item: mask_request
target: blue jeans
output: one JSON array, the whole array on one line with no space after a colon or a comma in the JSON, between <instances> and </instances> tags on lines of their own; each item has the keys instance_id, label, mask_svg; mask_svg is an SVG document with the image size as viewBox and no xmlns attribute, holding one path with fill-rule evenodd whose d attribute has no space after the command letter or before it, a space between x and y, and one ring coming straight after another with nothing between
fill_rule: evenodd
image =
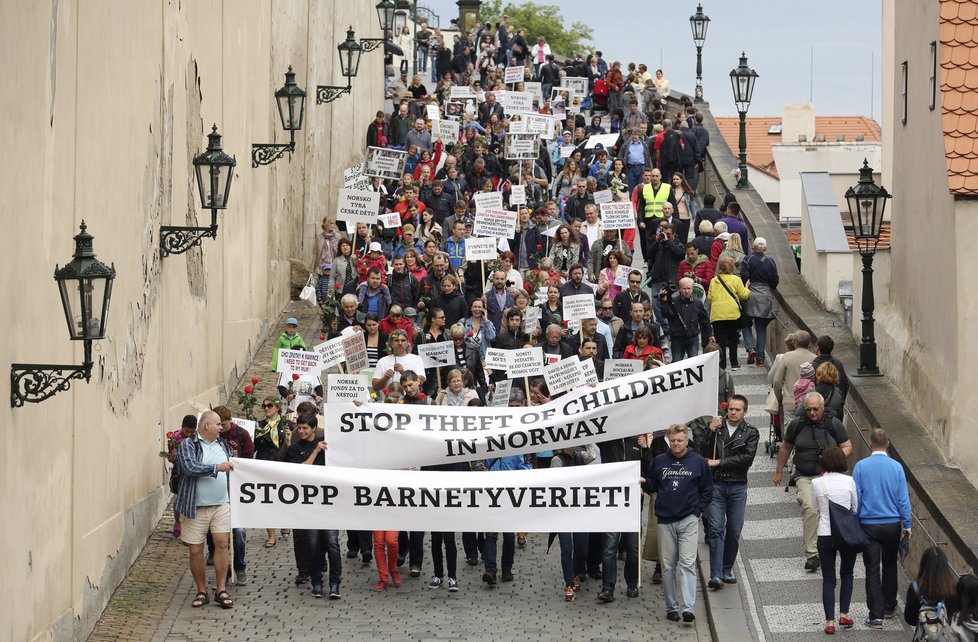
<instances>
[{"instance_id":1,"label":"blue jeans","mask_svg":"<svg viewBox=\"0 0 978 642\"><path fill-rule=\"evenodd\" d=\"M710 553L710 577L719 577L731 573L739 548L739 540L744 522L747 497L747 484L740 482L730 482L714 481L712 501L707 508L708 538Z\"/></svg>"},{"instance_id":2,"label":"blue jeans","mask_svg":"<svg viewBox=\"0 0 978 642\"><path fill-rule=\"evenodd\" d=\"M752 317L753 324L743 329L744 342L746 351L756 350L756 361L765 362L766 331L767 325L773 320L769 318Z\"/></svg>"},{"instance_id":3,"label":"blue jeans","mask_svg":"<svg viewBox=\"0 0 978 642\"><path fill-rule=\"evenodd\" d=\"M418 56L419 60L419 70L416 70L422 73L426 73L428 69L428 46L423 45L419 45L417 49Z\"/></svg>"},{"instance_id":4,"label":"blue jeans","mask_svg":"<svg viewBox=\"0 0 978 642\"><path fill-rule=\"evenodd\" d=\"M624 568L624 575L627 587L637 587L638 573L638 534L634 532L625 532L623 533L606 533L605 537L602 570L602 590L615 591L617 575L617 562L619 541L623 539L625 543L626 558Z\"/></svg>"},{"instance_id":5,"label":"blue jeans","mask_svg":"<svg viewBox=\"0 0 978 642\"><path fill-rule=\"evenodd\" d=\"M682 600L682 611L694 612L697 582L696 567L697 545L699 520L694 513L678 521L667 524L659 523L657 527L660 563L662 570L663 589L666 601L667 611L676 612L680 611L677 595L676 577L678 566Z\"/></svg>"},{"instance_id":6,"label":"blue jeans","mask_svg":"<svg viewBox=\"0 0 978 642\"><path fill-rule=\"evenodd\" d=\"M483 556L485 564L485 570L495 572L497 569L497 541L500 533L490 533L486 532ZM502 569L505 571L511 570L514 562L515 552L515 533L503 533L502 560Z\"/></svg>"},{"instance_id":7,"label":"blue jeans","mask_svg":"<svg viewBox=\"0 0 978 642\"><path fill-rule=\"evenodd\" d=\"M631 195L637 185L642 182L643 173L645 168L644 163L638 163L634 164L627 164L626 171L629 198ZM637 216L642 217L644 213L638 212ZM628 145L628 140L623 144Z\"/></svg>"},{"instance_id":8,"label":"blue jeans","mask_svg":"<svg viewBox=\"0 0 978 642\"><path fill-rule=\"evenodd\" d=\"M588 549L588 533L558 533L561 557L561 566L565 587L573 586L575 575L581 576L586 574L586 561Z\"/></svg>"},{"instance_id":9,"label":"blue jeans","mask_svg":"<svg viewBox=\"0 0 978 642\"><path fill-rule=\"evenodd\" d=\"M675 362L685 358L696 357L699 353L700 342L698 337L686 339L673 339L671 342L672 361Z\"/></svg>"},{"instance_id":10,"label":"blue jeans","mask_svg":"<svg viewBox=\"0 0 978 642\"><path fill-rule=\"evenodd\" d=\"M339 531L318 529L308 530L295 528L293 540L296 551L296 559L300 574L308 574L313 585L322 584L327 558L328 562L329 583L338 585L341 581L342 569L342 559L339 542Z\"/></svg>"},{"instance_id":11,"label":"blue jeans","mask_svg":"<svg viewBox=\"0 0 978 642\"><path fill-rule=\"evenodd\" d=\"M822 600L826 620L835 620L834 605L835 588L837 580L835 564L837 551L835 547L831 536L817 536L817 547L821 571L823 579L822 588ZM840 613L848 613L853 590L853 571L857 554L838 551L842 560L840 567L841 583L839 601Z\"/></svg>"}]
</instances>

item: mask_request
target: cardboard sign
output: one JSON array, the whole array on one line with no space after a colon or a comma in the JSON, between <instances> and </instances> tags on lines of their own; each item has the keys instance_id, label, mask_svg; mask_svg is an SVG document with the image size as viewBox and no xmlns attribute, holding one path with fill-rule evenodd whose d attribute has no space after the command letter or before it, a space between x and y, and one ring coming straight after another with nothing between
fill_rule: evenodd
<instances>
[{"instance_id":1,"label":"cardboard sign","mask_svg":"<svg viewBox=\"0 0 978 642\"><path fill-rule=\"evenodd\" d=\"M494 370L506 370L509 365L509 351L507 350L495 348L489 348L485 360L485 367Z\"/></svg>"},{"instance_id":2,"label":"cardboard sign","mask_svg":"<svg viewBox=\"0 0 978 642\"><path fill-rule=\"evenodd\" d=\"M310 352L299 350L292 350L280 349L278 353L277 372L289 374L310 375L318 377L321 371L319 354L315 352Z\"/></svg>"},{"instance_id":3,"label":"cardboard sign","mask_svg":"<svg viewBox=\"0 0 978 642\"><path fill-rule=\"evenodd\" d=\"M342 338L344 352L346 359L346 369L347 373L359 373L370 366L363 332L356 332Z\"/></svg>"},{"instance_id":4,"label":"cardboard sign","mask_svg":"<svg viewBox=\"0 0 978 642\"><path fill-rule=\"evenodd\" d=\"M522 113L521 120L526 123L526 132L536 134L541 138L547 140L553 140L555 133L555 119L548 115L529 113Z\"/></svg>"},{"instance_id":5,"label":"cardboard sign","mask_svg":"<svg viewBox=\"0 0 978 642\"><path fill-rule=\"evenodd\" d=\"M456 365L456 358L453 341L440 341L433 343L417 345L418 354L422 359L426 368L436 368Z\"/></svg>"},{"instance_id":6,"label":"cardboard sign","mask_svg":"<svg viewBox=\"0 0 978 642\"><path fill-rule=\"evenodd\" d=\"M343 362L345 358L342 342L342 337L338 337L312 347L312 350L320 356L320 364L322 371L335 366Z\"/></svg>"},{"instance_id":7,"label":"cardboard sign","mask_svg":"<svg viewBox=\"0 0 978 642\"><path fill-rule=\"evenodd\" d=\"M524 81L524 90L532 94L534 103L532 111L539 111L544 102L542 87L542 83L537 81L530 82L528 81Z\"/></svg>"},{"instance_id":8,"label":"cardboard sign","mask_svg":"<svg viewBox=\"0 0 978 642\"><path fill-rule=\"evenodd\" d=\"M517 92L514 91L506 93L502 102L505 114L518 114L523 112L532 111L533 98L533 94L526 92Z\"/></svg>"},{"instance_id":9,"label":"cardboard sign","mask_svg":"<svg viewBox=\"0 0 978 642\"><path fill-rule=\"evenodd\" d=\"M475 100L476 95L473 89L468 86L452 86L450 89L450 98L453 100L466 99L470 98Z\"/></svg>"},{"instance_id":10,"label":"cardboard sign","mask_svg":"<svg viewBox=\"0 0 978 642\"><path fill-rule=\"evenodd\" d=\"M617 142L621 134L616 133L614 134L598 134L590 136L586 142L585 149L593 149L600 142L606 149L610 150Z\"/></svg>"},{"instance_id":11,"label":"cardboard sign","mask_svg":"<svg viewBox=\"0 0 978 642\"><path fill-rule=\"evenodd\" d=\"M577 355L573 355L544 368L544 376L551 394L557 394L575 389L586 384L580 361Z\"/></svg>"},{"instance_id":12,"label":"cardboard sign","mask_svg":"<svg viewBox=\"0 0 978 642\"><path fill-rule=\"evenodd\" d=\"M502 192L493 191L487 193L479 192L474 195L475 208L477 214L485 210L499 210L503 209L503 201Z\"/></svg>"},{"instance_id":13,"label":"cardboard sign","mask_svg":"<svg viewBox=\"0 0 978 642\"><path fill-rule=\"evenodd\" d=\"M624 265L618 265L616 271L614 280L614 284L623 288L627 288L628 284L628 276L634 268L632 266Z\"/></svg>"},{"instance_id":14,"label":"cardboard sign","mask_svg":"<svg viewBox=\"0 0 978 642\"><path fill-rule=\"evenodd\" d=\"M508 351L508 373L510 378L514 378L538 376L543 374L543 356L542 347L534 347Z\"/></svg>"},{"instance_id":15,"label":"cardboard sign","mask_svg":"<svg viewBox=\"0 0 978 642\"><path fill-rule=\"evenodd\" d=\"M596 318L594 297L590 294L566 295L562 300L562 319L568 321Z\"/></svg>"},{"instance_id":16,"label":"cardboard sign","mask_svg":"<svg viewBox=\"0 0 978 642\"><path fill-rule=\"evenodd\" d=\"M518 212L500 209L490 209L481 211L477 210L472 235L477 236L501 238L512 238L515 234ZM501 193L496 192L500 196L501 198Z\"/></svg>"},{"instance_id":17,"label":"cardboard sign","mask_svg":"<svg viewBox=\"0 0 978 642\"><path fill-rule=\"evenodd\" d=\"M327 403L359 401L364 402L370 401L370 396L368 385L367 378L361 375L354 375L332 374L327 378Z\"/></svg>"},{"instance_id":18,"label":"cardboard sign","mask_svg":"<svg viewBox=\"0 0 978 642\"><path fill-rule=\"evenodd\" d=\"M440 119L440 112L438 104L427 104L426 107L426 114L428 120L433 121Z\"/></svg>"},{"instance_id":19,"label":"cardboard sign","mask_svg":"<svg viewBox=\"0 0 978 642\"><path fill-rule=\"evenodd\" d=\"M472 236L465 240L465 257L466 261L495 260L498 255L496 238L485 238Z\"/></svg>"},{"instance_id":20,"label":"cardboard sign","mask_svg":"<svg viewBox=\"0 0 978 642\"><path fill-rule=\"evenodd\" d=\"M539 329L540 320L542 315L540 308L533 306L526 308L524 315L524 326L525 332L532 335Z\"/></svg>"},{"instance_id":21,"label":"cardboard sign","mask_svg":"<svg viewBox=\"0 0 978 642\"><path fill-rule=\"evenodd\" d=\"M344 188L356 190L365 190L369 189L371 182L370 178L364 174L363 163L352 167L343 171Z\"/></svg>"},{"instance_id":22,"label":"cardboard sign","mask_svg":"<svg viewBox=\"0 0 978 642\"><path fill-rule=\"evenodd\" d=\"M538 135L530 133L508 133L505 137L505 158L509 160L535 160L539 154Z\"/></svg>"},{"instance_id":23,"label":"cardboard sign","mask_svg":"<svg viewBox=\"0 0 978 642\"><path fill-rule=\"evenodd\" d=\"M337 208L337 220L345 221L351 223L363 223L369 225L376 223L380 206L380 192L364 191L341 188L338 195Z\"/></svg>"},{"instance_id":24,"label":"cardboard sign","mask_svg":"<svg viewBox=\"0 0 978 642\"><path fill-rule=\"evenodd\" d=\"M526 189L524 185L512 185L511 188L509 202L511 206L524 205L527 203L526 193Z\"/></svg>"},{"instance_id":25,"label":"cardboard sign","mask_svg":"<svg viewBox=\"0 0 978 642\"><path fill-rule=\"evenodd\" d=\"M373 177L378 177L389 180L400 180L403 175L408 152L406 151L375 147L368 147L364 165L364 174Z\"/></svg>"},{"instance_id":26,"label":"cardboard sign","mask_svg":"<svg viewBox=\"0 0 978 642\"><path fill-rule=\"evenodd\" d=\"M565 145L560 147L559 154L559 158L564 159L569 158L574 152L578 148L574 145Z\"/></svg>"},{"instance_id":27,"label":"cardboard sign","mask_svg":"<svg viewBox=\"0 0 978 642\"><path fill-rule=\"evenodd\" d=\"M432 127L431 131L432 137L436 141L440 140L444 144L452 144L458 141L460 134L460 123L457 121L445 119L432 120Z\"/></svg>"},{"instance_id":28,"label":"cardboard sign","mask_svg":"<svg viewBox=\"0 0 978 642\"><path fill-rule=\"evenodd\" d=\"M521 66L505 67L504 80L505 84L515 84L524 80L525 72L525 67Z\"/></svg>"},{"instance_id":29,"label":"cardboard sign","mask_svg":"<svg viewBox=\"0 0 978 642\"><path fill-rule=\"evenodd\" d=\"M576 114L580 112L583 101L583 97L580 95L573 95L566 103L566 110L568 114Z\"/></svg>"},{"instance_id":30,"label":"cardboard sign","mask_svg":"<svg viewBox=\"0 0 978 642\"><path fill-rule=\"evenodd\" d=\"M604 380L608 381L612 379L626 376L642 372L644 366L642 360L632 359L610 359L605 361L604 368Z\"/></svg>"},{"instance_id":31,"label":"cardboard sign","mask_svg":"<svg viewBox=\"0 0 978 642\"><path fill-rule=\"evenodd\" d=\"M508 379L504 380L498 381L494 384L494 391L490 399L489 407L504 407L508 406L509 397L513 384L513 380Z\"/></svg>"},{"instance_id":32,"label":"cardboard sign","mask_svg":"<svg viewBox=\"0 0 978 642\"><path fill-rule=\"evenodd\" d=\"M561 86L573 91L577 95L582 97L587 95L588 79L583 77L562 77L560 85Z\"/></svg>"},{"instance_id":33,"label":"cardboard sign","mask_svg":"<svg viewBox=\"0 0 978 642\"><path fill-rule=\"evenodd\" d=\"M526 125L525 121L519 120L510 120L509 124L508 133L526 133Z\"/></svg>"},{"instance_id":34,"label":"cardboard sign","mask_svg":"<svg viewBox=\"0 0 978 642\"><path fill-rule=\"evenodd\" d=\"M544 366L546 367L558 363L561 359L560 355L558 354L544 353Z\"/></svg>"},{"instance_id":35,"label":"cardboard sign","mask_svg":"<svg viewBox=\"0 0 978 642\"><path fill-rule=\"evenodd\" d=\"M552 100L550 105L551 113L555 116L562 120L563 120L567 113L565 100L561 99L556 100Z\"/></svg>"},{"instance_id":36,"label":"cardboard sign","mask_svg":"<svg viewBox=\"0 0 978 642\"><path fill-rule=\"evenodd\" d=\"M387 213L378 215L377 220L384 228L394 228L401 227L402 221L399 213L395 212Z\"/></svg>"},{"instance_id":37,"label":"cardboard sign","mask_svg":"<svg viewBox=\"0 0 978 642\"><path fill-rule=\"evenodd\" d=\"M599 205L613 202L613 195L610 189L605 189L607 190L595 191L592 196L595 204Z\"/></svg>"},{"instance_id":38,"label":"cardboard sign","mask_svg":"<svg viewBox=\"0 0 978 642\"><path fill-rule=\"evenodd\" d=\"M599 383L599 380L593 359L590 358L580 361L580 368L586 384L595 384Z\"/></svg>"},{"instance_id":39,"label":"cardboard sign","mask_svg":"<svg viewBox=\"0 0 978 642\"><path fill-rule=\"evenodd\" d=\"M605 203L599 204L602 222L602 229L606 230L611 229L631 229L635 227L634 208L630 200L625 202Z\"/></svg>"}]
</instances>

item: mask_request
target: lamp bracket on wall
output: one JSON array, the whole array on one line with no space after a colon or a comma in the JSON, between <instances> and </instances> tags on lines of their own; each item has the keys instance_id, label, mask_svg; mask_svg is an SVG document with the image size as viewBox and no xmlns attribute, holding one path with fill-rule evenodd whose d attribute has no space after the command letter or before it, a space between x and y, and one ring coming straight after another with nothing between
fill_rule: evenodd
<instances>
[{"instance_id":1,"label":"lamp bracket on wall","mask_svg":"<svg viewBox=\"0 0 978 642\"><path fill-rule=\"evenodd\" d=\"M160 226L160 257L164 258L170 255L182 254L193 248L201 245L204 238L217 238L217 224L207 227L181 226Z\"/></svg>"}]
</instances>

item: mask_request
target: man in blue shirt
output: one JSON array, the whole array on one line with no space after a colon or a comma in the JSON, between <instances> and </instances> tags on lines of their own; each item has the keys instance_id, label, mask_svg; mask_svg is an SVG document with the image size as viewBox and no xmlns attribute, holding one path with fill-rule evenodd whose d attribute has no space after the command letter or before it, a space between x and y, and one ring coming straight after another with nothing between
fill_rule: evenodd
<instances>
[{"instance_id":1,"label":"man in blue shirt","mask_svg":"<svg viewBox=\"0 0 978 642\"><path fill-rule=\"evenodd\" d=\"M630 133L630 139L621 146L618 157L625 162L627 175L628 190L629 196L642 181L643 172L647 169L651 169L651 158L647 145L640 140L638 129L632 129Z\"/></svg>"},{"instance_id":2,"label":"man in blue shirt","mask_svg":"<svg viewBox=\"0 0 978 642\"><path fill-rule=\"evenodd\" d=\"M359 286L357 295L358 309L365 314L375 314L379 319L386 316L392 301L389 289L382 282L383 275L380 268L373 266L368 269L366 281Z\"/></svg>"},{"instance_id":3,"label":"man in blue shirt","mask_svg":"<svg viewBox=\"0 0 978 642\"><path fill-rule=\"evenodd\" d=\"M866 575L865 583L869 616L865 623L872 628L882 628L884 618L892 617L897 607L897 562L901 536L911 537L912 516L907 482L902 465L888 456L889 439L885 429L877 428L870 432L871 455L857 463L853 471L858 501L858 517L870 544L863 552Z\"/></svg>"}]
</instances>

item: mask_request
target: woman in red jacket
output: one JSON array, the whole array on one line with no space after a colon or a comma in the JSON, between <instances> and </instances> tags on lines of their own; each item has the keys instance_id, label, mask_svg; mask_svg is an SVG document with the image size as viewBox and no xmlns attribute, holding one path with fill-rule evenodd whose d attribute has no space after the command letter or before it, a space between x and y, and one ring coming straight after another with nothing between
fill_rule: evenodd
<instances>
[{"instance_id":1,"label":"woman in red jacket","mask_svg":"<svg viewBox=\"0 0 978 642\"><path fill-rule=\"evenodd\" d=\"M652 345L653 335L652 330L646 326L636 329L633 339L633 343L627 346L623 352L622 358L627 359L632 359L644 361L651 357L657 360L662 360L663 354L662 350Z\"/></svg>"}]
</instances>

